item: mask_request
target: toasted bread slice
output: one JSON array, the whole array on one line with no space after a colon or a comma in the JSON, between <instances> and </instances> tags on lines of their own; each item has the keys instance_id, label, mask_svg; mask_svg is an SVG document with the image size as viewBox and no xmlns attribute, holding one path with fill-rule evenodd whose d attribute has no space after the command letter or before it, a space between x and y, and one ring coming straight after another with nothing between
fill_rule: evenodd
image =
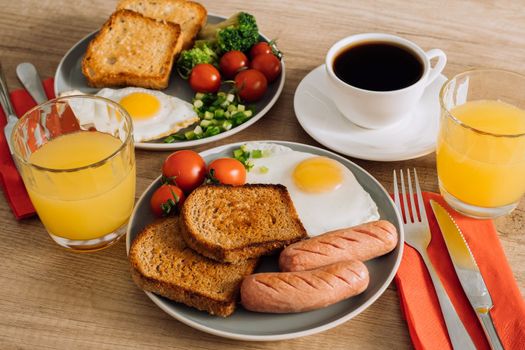
<instances>
[{"instance_id":1,"label":"toasted bread slice","mask_svg":"<svg viewBox=\"0 0 525 350\"><path fill-rule=\"evenodd\" d=\"M206 23L207 19L207 12L206 8L197 2L182 0L122 0L117 4L117 9L126 9L141 13L145 16L160 20L168 21L179 24L182 28L183 40L183 49L188 49L192 47L195 38L199 32Z\"/></svg>"},{"instance_id":2,"label":"toasted bread slice","mask_svg":"<svg viewBox=\"0 0 525 350\"><path fill-rule=\"evenodd\" d=\"M306 232L298 216L286 187L279 185L254 184L241 186L209 185L200 186L191 193L184 203L181 214L181 226L182 236L188 245L201 254L218 261L225 262L238 263L248 259L271 254L281 249L287 245L302 239L307 236Z\"/></svg>"},{"instance_id":3,"label":"toasted bread slice","mask_svg":"<svg viewBox=\"0 0 525 350\"><path fill-rule=\"evenodd\" d=\"M120 10L115 12L103 26L97 35L90 43L82 62L82 70L90 85L94 87L119 86L128 85L157 89L162 89L168 86L171 69L176 55L180 52L182 45L181 26L170 22L161 22L129 10Z\"/></svg>"},{"instance_id":4,"label":"toasted bread slice","mask_svg":"<svg viewBox=\"0 0 525 350\"><path fill-rule=\"evenodd\" d=\"M139 287L146 290L210 313L210 314L225 317L231 315L235 309L241 282L245 276L253 273L257 263L256 259L248 260L241 264L223 264L202 256L186 246L180 234L178 216L157 221L145 228L134 240L130 249L129 258L132 268L132 278Z\"/></svg>"}]
</instances>

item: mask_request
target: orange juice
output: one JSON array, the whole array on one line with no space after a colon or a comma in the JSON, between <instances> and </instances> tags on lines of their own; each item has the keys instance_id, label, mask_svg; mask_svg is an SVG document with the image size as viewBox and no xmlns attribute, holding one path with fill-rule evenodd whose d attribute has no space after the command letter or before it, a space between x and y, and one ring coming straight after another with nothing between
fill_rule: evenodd
<instances>
[{"instance_id":1,"label":"orange juice","mask_svg":"<svg viewBox=\"0 0 525 350\"><path fill-rule=\"evenodd\" d=\"M98 238L113 232L125 223L129 217L133 208L135 192L135 165L132 146L129 151L116 153L122 145L122 141L112 135L96 131L80 131L74 133L62 135L45 144L31 155L29 160L33 165L53 169L76 169L71 171L38 171L25 168L24 180L31 199L46 229L53 235L73 240L89 240ZM111 161L93 164L112 155Z\"/></svg>"},{"instance_id":2,"label":"orange juice","mask_svg":"<svg viewBox=\"0 0 525 350\"><path fill-rule=\"evenodd\" d=\"M525 137L501 137L495 135L516 135L525 133L525 111L514 106L497 100L476 100L467 102L450 110L450 114L464 124L481 132L474 131L455 122L449 118L443 118L437 146L437 164L440 186L449 193L458 199L468 204L487 208L504 206L516 203L525 191Z\"/></svg>"}]
</instances>

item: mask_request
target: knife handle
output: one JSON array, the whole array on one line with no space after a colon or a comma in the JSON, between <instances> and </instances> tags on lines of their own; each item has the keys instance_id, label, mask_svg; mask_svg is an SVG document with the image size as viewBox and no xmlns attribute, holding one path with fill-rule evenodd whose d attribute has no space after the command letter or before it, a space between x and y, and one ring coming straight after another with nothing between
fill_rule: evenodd
<instances>
[{"instance_id":1,"label":"knife handle","mask_svg":"<svg viewBox=\"0 0 525 350\"><path fill-rule=\"evenodd\" d=\"M29 93L33 99L38 103L36 104L41 104L47 101L47 97L41 82L41 80L35 66L33 64L25 62L18 65L16 69L17 76L22 84Z\"/></svg>"},{"instance_id":2,"label":"knife handle","mask_svg":"<svg viewBox=\"0 0 525 350\"><path fill-rule=\"evenodd\" d=\"M453 349L462 350L477 350L470 336L464 326L441 282L441 281L434 268L426 251L419 251L426 265L432 280L438 299Z\"/></svg>"},{"instance_id":3,"label":"knife handle","mask_svg":"<svg viewBox=\"0 0 525 350\"><path fill-rule=\"evenodd\" d=\"M477 312L478 317L481 322L483 329L489 341L491 349L496 350L503 350L504 348L502 344L495 328L489 311L485 312Z\"/></svg>"}]
</instances>

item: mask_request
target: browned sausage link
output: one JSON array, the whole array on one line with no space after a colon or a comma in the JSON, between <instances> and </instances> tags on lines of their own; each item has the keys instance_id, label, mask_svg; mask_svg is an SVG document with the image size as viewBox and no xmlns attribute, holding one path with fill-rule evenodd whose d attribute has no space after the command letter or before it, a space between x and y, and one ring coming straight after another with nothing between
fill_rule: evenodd
<instances>
[{"instance_id":1,"label":"browned sausage link","mask_svg":"<svg viewBox=\"0 0 525 350\"><path fill-rule=\"evenodd\" d=\"M361 261L345 261L321 267L317 269L308 271L292 272L261 273L248 276L243 281L241 287L241 302L246 309L257 312L276 313L290 313L307 311L325 307L363 292L367 288L369 281L369 275L366 267Z\"/></svg>"},{"instance_id":2,"label":"browned sausage link","mask_svg":"<svg viewBox=\"0 0 525 350\"><path fill-rule=\"evenodd\" d=\"M397 230L390 222L383 220L379 220L350 228L342 229L329 232L319 236L295 243L289 246L281 252L279 260L280 269L283 271L299 271L312 269L321 266L344 260L356 260L365 261L385 254L393 250L397 244L398 238Z\"/></svg>"}]
</instances>

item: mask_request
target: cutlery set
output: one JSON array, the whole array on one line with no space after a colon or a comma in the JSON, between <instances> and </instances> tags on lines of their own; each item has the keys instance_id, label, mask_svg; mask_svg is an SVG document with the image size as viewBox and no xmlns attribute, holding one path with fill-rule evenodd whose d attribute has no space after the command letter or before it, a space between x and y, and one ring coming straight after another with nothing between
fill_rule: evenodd
<instances>
[{"instance_id":1,"label":"cutlery set","mask_svg":"<svg viewBox=\"0 0 525 350\"><path fill-rule=\"evenodd\" d=\"M30 63L22 63L17 66L16 71L19 80L35 101L40 104L48 100L45 93L39 76L35 66ZM0 101L3 107L7 119L7 123L4 128L4 134L9 147L10 153L13 154L13 148L11 142L11 135L14 127L18 120L10 99L7 84L1 63L0 64Z\"/></svg>"},{"instance_id":2,"label":"cutlery set","mask_svg":"<svg viewBox=\"0 0 525 350\"><path fill-rule=\"evenodd\" d=\"M426 266L433 283L451 342L454 349L477 349L465 328L438 276L428 255L427 250L431 240L431 233L427 219L425 207L421 189L419 183L416 170L413 170L413 181L410 172L407 168L406 175L406 185L402 169L399 173L401 193L399 191L397 171L393 172L394 200L403 222L405 234L405 242L419 252ZM431 199L430 204L444 239L451 260L462 287L481 324L492 349L504 349L495 328L489 312L494 305L478 266L466 241L461 231L447 210ZM413 182L416 186L414 191Z\"/></svg>"}]
</instances>

